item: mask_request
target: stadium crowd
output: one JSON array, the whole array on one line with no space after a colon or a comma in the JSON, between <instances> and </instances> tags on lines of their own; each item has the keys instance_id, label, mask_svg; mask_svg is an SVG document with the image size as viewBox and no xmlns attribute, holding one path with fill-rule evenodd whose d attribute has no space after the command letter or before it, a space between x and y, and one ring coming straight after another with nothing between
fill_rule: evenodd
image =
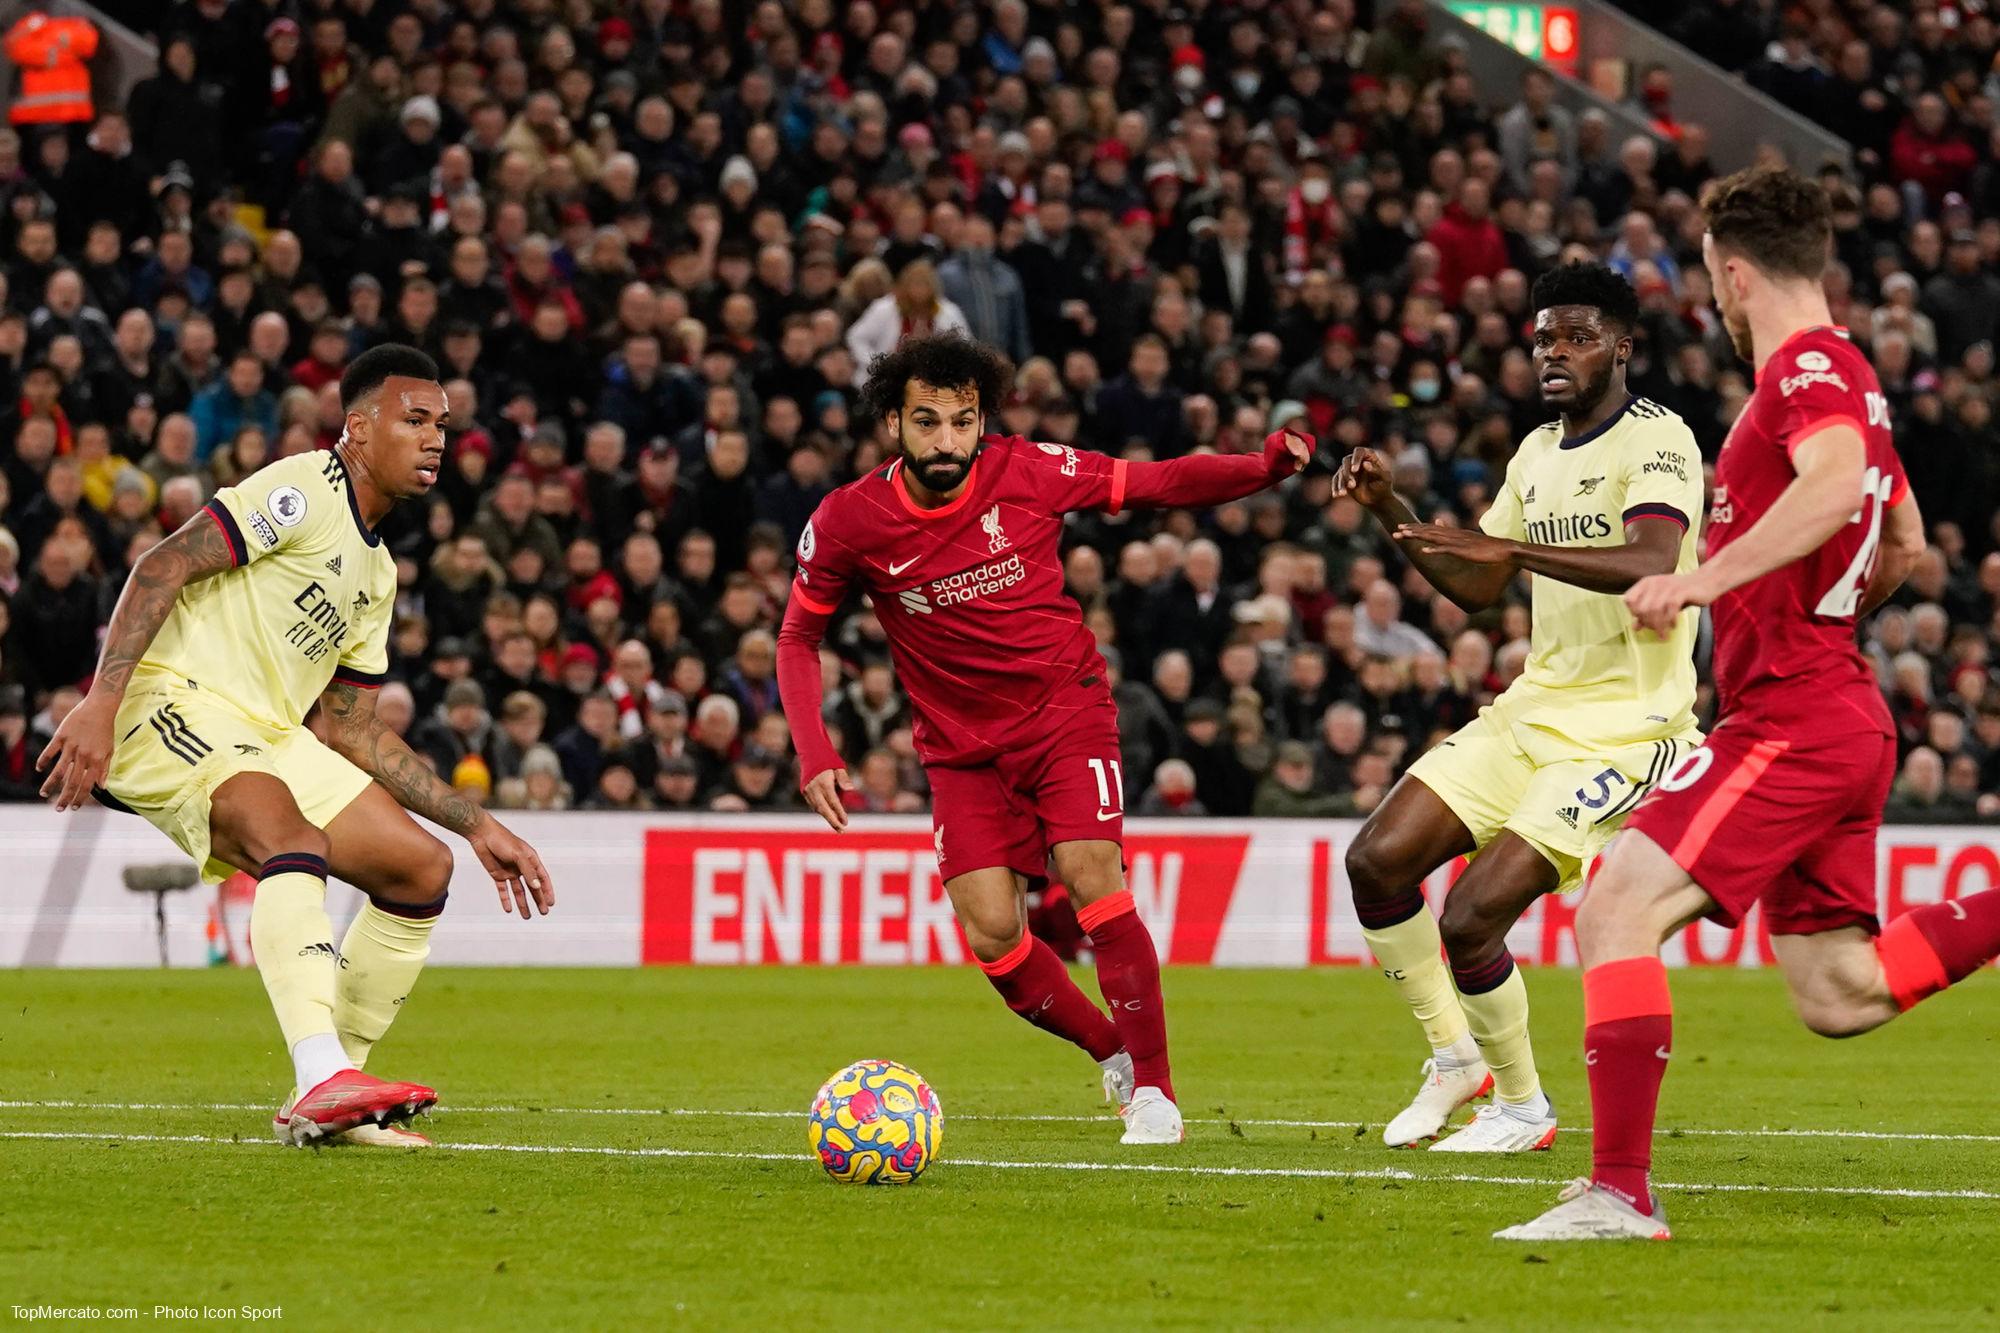
<instances>
[{"instance_id":1,"label":"stadium crowd","mask_svg":"<svg viewBox=\"0 0 2000 1333\"><path fill-rule=\"evenodd\" d=\"M443 365L453 414L446 470L433 495L384 524L403 582L383 713L462 790L506 808L797 809L797 778L774 680L774 642L799 532L822 496L881 460L892 441L852 410L869 358L913 332L961 328L1008 351L1020 372L991 429L1135 457L1249 449L1286 423L1318 435L1324 462L1278 491L1210 513L1072 517L1067 578L1116 675L1130 808L1147 815L1364 814L1421 748L1464 721L1523 668L1529 623L1524 584L1502 610L1470 619L1404 568L1365 513L1331 497L1328 465L1357 444L1383 450L1417 511L1475 519L1521 433L1544 420L1525 346L1532 278L1569 256L1606 259L1641 295L1633 387L1685 417L1712 458L1749 387L1709 304L1694 198L1713 171L1702 126L1658 69L1633 81L1660 138L1614 142L1602 117L1562 110L1547 74L1482 88L1416 0L1243 5L970 3L468 0L190 0L106 7L161 40L161 69L88 123L0 133L0 799L34 799L33 757L93 671L99 633L133 558L226 485L273 458L332 444L344 361L384 339L421 345ZM1877 361L1934 543L1906 588L1865 630L1906 744L1892 818L2000 815L2000 446L1994 423L2000 303L2000 34L1976 6L1816 3L1804 20L1754 0L1706 0L1686 7L1681 37L1852 140L1857 168L1824 172L1837 212L1833 306ZM866 811L923 809L924 781L873 611L853 607L824 651L830 720Z\"/></svg>"}]
</instances>

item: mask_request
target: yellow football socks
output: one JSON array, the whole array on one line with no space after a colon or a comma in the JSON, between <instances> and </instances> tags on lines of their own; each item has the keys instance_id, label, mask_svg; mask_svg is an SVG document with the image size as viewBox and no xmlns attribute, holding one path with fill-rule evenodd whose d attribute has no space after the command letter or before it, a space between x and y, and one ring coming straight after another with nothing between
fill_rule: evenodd
<instances>
[{"instance_id":1,"label":"yellow football socks","mask_svg":"<svg viewBox=\"0 0 2000 1333\"><path fill-rule=\"evenodd\" d=\"M1463 1014L1495 1080L1495 1094L1500 1101L1519 1105L1536 1099L1540 1087L1528 1030L1529 1006L1524 982L1518 967L1509 967L1504 981L1488 990L1459 997Z\"/></svg>"},{"instance_id":2,"label":"yellow football socks","mask_svg":"<svg viewBox=\"0 0 2000 1333\"><path fill-rule=\"evenodd\" d=\"M334 1007L339 958L332 940L332 927L325 911L326 868L323 859L309 854L288 852L265 862L251 912L251 940L257 966L270 998L302 1090L309 1089L346 1066L335 1032Z\"/></svg>"},{"instance_id":3,"label":"yellow football socks","mask_svg":"<svg viewBox=\"0 0 2000 1333\"><path fill-rule=\"evenodd\" d=\"M1441 952L1441 939L1436 921L1426 906L1393 925L1363 928L1363 934L1373 954L1418 1019L1433 1050L1442 1056L1454 1048L1463 1049L1468 1032L1467 1021Z\"/></svg>"},{"instance_id":4,"label":"yellow football socks","mask_svg":"<svg viewBox=\"0 0 2000 1333\"><path fill-rule=\"evenodd\" d=\"M345 966L338 977L334 1017L341 1044L355 1067L363 1068L373 1046L384 1036L414 985L428 957L431 932L443 898L434 905L386 911L373 900L366 902L351 924L340 947Z\"/></svg>"}]
</instances>

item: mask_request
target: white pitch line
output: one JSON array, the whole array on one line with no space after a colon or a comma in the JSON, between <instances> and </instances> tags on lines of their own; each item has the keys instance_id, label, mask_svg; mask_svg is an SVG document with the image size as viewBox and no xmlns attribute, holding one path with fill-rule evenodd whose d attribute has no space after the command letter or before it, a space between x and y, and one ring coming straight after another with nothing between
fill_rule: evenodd
<instances>
[{"instance_id":1,"label":"white pitch line","mask_svg":"<svg viewBox=\"0 0 2000 1333\"><path fill-rule=\"evenodd\" d=\"M1489 1176L1466 1173L1421 1173L1395 1168L1356 1169L1213 1166L1134 1162L1045 1161L945 1158L950 1167L1028 1171L1059 1170L1211 1177L1308 1179L1421 1183L1438 1182L1546 1188L1562 1185L1559 1179L1518 1176ZM656 1147L466 1143L443 1143L433 1145L446 1151L540 1155L589 1155L628 1158L698 1159L808 1164L816 1161L808 1154L747 1152ZM1660 1188L1679 1191L1874 1197L1926 1200L2000 1201L2000 1192L1970 1189L1948 1190L1888 1187L1656 1182ZM282 1147L274 1140L197 1135L97 1134L81 1131L0 1131L0 1139L182 1144L248 1147Z\"/></svg>"},{"instance_id":2,"label":"white pitch line","mask_svg":"<svg viewBox=\"0 0 2000 1333\"><path fill-rule=\"evenodd\" d=\"M805 1110L764 1110L717 1108L579 1107L474 1103L437 1105L432 1113L515 1115L589 1115L635 1117L746 1119L792 1119L804 1116ZM1910 1142L2000 1143L2000 1134L1881 1131L1772 1127L1734 1129L1662 1127L1655 1130L1656 1137L1789 1138ZM273 1111L272 1102L124 1102L46 1099L42 1100L0 1100L0 1109L138 1111ZM1271 1118L1220 1117L1214 1120L1190 1118L1190 1125L1200 1125L1352 1130L1374 1128L1374 1122ZM1023 1114L953 1114L952 1120L995 1123L1107 1124L1112 1122L1108 1113L1097 1115ZM1589 1125L1564 1125L1571 1133L1589 1133Z\"/></svg>"}]
</instances>

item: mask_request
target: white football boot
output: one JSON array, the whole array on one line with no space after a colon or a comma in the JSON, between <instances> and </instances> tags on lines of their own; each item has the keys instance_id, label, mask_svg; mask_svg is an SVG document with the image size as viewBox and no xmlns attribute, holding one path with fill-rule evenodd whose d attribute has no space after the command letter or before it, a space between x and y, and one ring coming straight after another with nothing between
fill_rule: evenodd
<instances>
[{"instance_id":1,"label":"white football boot","mask_svg":"<svg viewBox=\"0 0 2000 1333\"><path fill-rule=\"evenodd\" d=\"M1125 1131L1120 1140L1122 1144L1151 1145L1178 1144L1184 1140L1185 1134L1182 1116L1176 1105L1156 1087L1139 1087L1120 1113L1125 1122Z\"/></svg>"},{"instance_id":2,"label":"white football boot","mask_svg":"<svg viewBox=\"0 0 2000 1333\"><path fill-rule=\"evenodd\" d=\"M1383 1133L1383 1142L1394 1149L1436 1139L1459 1107L1489 1093L1494 1085L1492 1075L1483 1060L1443 1071L1433 1057L1422 1065L1423 1081L1409 1106L1388 1123Z\"/></svg>"},{"instance_id":3,"label":"white football boot","mask_svg":"<svg viewBox=\"0 0 2000 1333\"><path fill-rule=\"evenodd\" d=\"M1518 1241L1627 1240L1668 1240L1672 1237L1657 1194L1651 1196L1653 1215L1648 1217L1610 1191L1596 1187L1591 1181L1578 1177L1563 1189L1557 1205L1532 1221L1495 1232L1495 1239Z\"/></svg>"},{"instance_id":4,"label":"white football boot","mask_svg":"<svg viewBox=\"0 0 2000 1333\"><path fill-rule=\"evenodd\" d=\"M1100 1063L1105 1101L1122 1109L1131 1102L1136 1087L1133 1061L1129 1054L1122 1050Z\"/></svg>"},{"instance_id":5,"label":"white football boot","mask_svg":"<svg viewBox=\"0 0 2000 1333\"><path fill-rule=\"evenodd\" d=\"M1430 1151L1465 1153L1516 1153L1546 1150L1551 1147L1558 1134L1558 1121L1552 1104L1544 1098L1545 1113L1540 1116L1525 1116L1498 1101L1479 1109L1464 1128L1432 1144Z\"/></svg>"}]
</instances>

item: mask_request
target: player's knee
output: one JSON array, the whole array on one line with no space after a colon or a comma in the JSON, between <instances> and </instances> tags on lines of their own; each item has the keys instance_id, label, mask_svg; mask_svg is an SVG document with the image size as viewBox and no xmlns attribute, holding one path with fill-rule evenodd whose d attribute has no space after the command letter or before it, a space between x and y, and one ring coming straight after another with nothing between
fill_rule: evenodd
<instances>
[{"instance_id":1,"label":"player's knee","mask_svg":"<svg viewBox=\"0 0 2000 1333\"><path fill-rule=\"evenodd\" d=\"M295 825L278 827L243 838L246 849L261 864L281 855L303 855L317 858L324 863L330 853L330 842L321 829L300 818Z\"/></svg>"},{"instance_id":2,"label":"player's knee","mask_svg":"<svg viewBox=\"0 0 2000 1333\"><path fill-rule=\"evenodd\" d=\"M374 887L371 896L401 905L421 905L435 902L447 892L456 862L449 848L435 837L425 834L419 847L399 867L399 873L390 881Z\"/></svg>"},{"instance_id":3,"label":"player's knee","mask_svg":"<svg viewBox=\"0 0 2000 1333\"><path fill-rule=\"evenodd\" d=\"M1809 1030L1820 1036L1837 1039L1858 1036L1873 1029L1880 1021L1861 1007L1837 1001L1801 1001L1797 1005L1802 1020Z\"/></svg>"},{"instance_id":4,"label":"player's knee","mask_svg":"<svg viewBox=\"0 0 2000 1333\"><path fill-rule=\"evenodd\" d=\"M1394 835L1383 831L1373 820L1365 824L1346 852L1345 863L1353 896L1358 901L1374 901L1389 897L1408 887L1404 855L1393 844Z\"/></svg>"},{"instance_id":5,"label":"player's knee","mask_svg":"<svg viewBox=\"0 0 2000 1333\"><path fill-rule=\"evenodd\" d=\"M1019 947L1024 937L1024 928L1018 918L996 915L989 918L962 921L968 944L975 957L984 964L998 962Z\"/></svg>"},{"instance_id":6,"label":"player's knee","mask_svg":"<svg viewBox=\"0 0 2000 1333\"><path fill-rule=\"evenodd\" d=\"M1490 962L1505 945L1505 926L1463 902L1463 895L1448 895L1439 920L1439 931L1448 957L1454 968L1465 969Z\"/></svg>"}]
</instances>

